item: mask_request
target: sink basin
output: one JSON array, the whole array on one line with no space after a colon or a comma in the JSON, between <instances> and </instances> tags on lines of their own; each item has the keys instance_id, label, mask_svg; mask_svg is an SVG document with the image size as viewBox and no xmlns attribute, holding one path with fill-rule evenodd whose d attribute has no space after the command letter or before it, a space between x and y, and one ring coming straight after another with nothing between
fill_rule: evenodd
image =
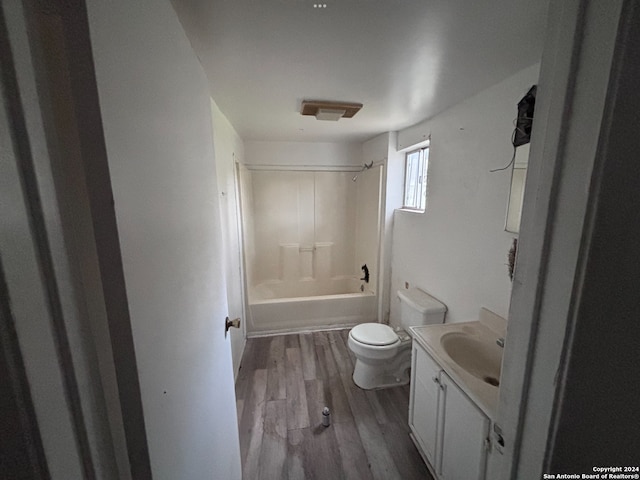
<instances>
[{"instance_id":1,"label":"sink basin","mask_svg":"<svg viewBox=\"0 0 640 480\"><path fill-rule=\"evenodd\" d=\"M443 349L452 360L460 367L470 374L490 385L497 387L499 382L503 349L490 341L486 340L484 341L464 333L456 332L451 332L442 336L440 341Z\"/></svg>"}]
</instances>

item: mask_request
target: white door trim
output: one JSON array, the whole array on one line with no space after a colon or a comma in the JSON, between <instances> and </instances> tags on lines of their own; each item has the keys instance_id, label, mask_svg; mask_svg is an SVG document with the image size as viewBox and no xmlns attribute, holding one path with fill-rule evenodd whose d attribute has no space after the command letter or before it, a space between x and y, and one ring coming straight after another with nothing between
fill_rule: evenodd
<instances>
[{"instance_id":1,"label":"white door trim","mask_svg":"<svg viewBox=\"0 0 640 480\"><path fill-rule=\"evenodd\" d=\"M601 2L590 0L552 0L550 4L546 41L541 68L529 166L527 177L516 269L513 285L500 395L499 424L505 444L498 473L501 479L539 479L546 473L553 450L554 415L560 400L559 393L566 379L564 367L569 349L567 333L576 320L575 309L580 299L581 273L585 259L584 247L592 234L589 223L590 205L597 190L597 180L591 178L601 148L600 137L610 81L617 72L611 70L624 0Z\"/></svg>"},{"instance_id":2,"label":"white door trim","mask_svg":"<svg viewBox=\"0 0 640 480\"><path fill-rule=\"evenodd\" d=\"M23 360L50 478L151 478L145 431L112 196L94 75L85 5L82 0L67 2L3 2L0 22L8 51L3 50L2 159L2 186L0 250L18 346ZM61 121L61 105L75 114ZM65 99L54 107L53 96ZM45 44L53 38L57 44Z\"/></svg>"}]
</instances>

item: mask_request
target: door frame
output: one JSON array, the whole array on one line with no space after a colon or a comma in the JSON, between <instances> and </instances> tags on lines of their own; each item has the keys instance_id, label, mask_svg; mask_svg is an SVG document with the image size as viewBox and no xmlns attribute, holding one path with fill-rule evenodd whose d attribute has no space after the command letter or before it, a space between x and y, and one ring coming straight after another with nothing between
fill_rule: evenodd
<instances>
[{"instance_id":1,"label":"door frame","mask_svg":"<svg viewBox=\"0 0 640 480\"><path fill-rule=\"evenodd\" d=\"M11 313L10 323L16 331L11 344L15 366L22 360L33 403L34 416L50 478L152 478L111 186L99 107L85 1L79 0L66 2L34 1L4 2L0 5L2 38L2 63L3 125L9 146L2 160L4 174L2 217L12 219L0 238L0 255L8 294L2 308ZM54 106L52 90L62 87L71 116L61 128L60 110ZM60 143L60 130L71 139L72 143ZM63 199L69 193L80 194L70 203ZM68 193L65 188L72 177L74 190ZM91 265L78 265L78 259L89 260Z\"/></svg>"},{"instance_id":2,"label":"door frame","mask_svg":"<svg viewBox=\"0 0 640 480\"><path fill-rule=\"evenodd\" d=\"M583 310L585 286L590 282L604 290L613 281L586 269L593 253L596 214L620 218L619 206L612 206L602 194L603 171L614 166L632 172L637 159L620 157L620 151L637 151L637 141L631 136L616 138L611 128L616 120L615 106L623 93L627 100L637 103L638 93L624 82L632 58L629 53L638 47L638 39L626 36L629 25L639 21L639 11L632 0L612 0L606 3L593 0L551 0L540 75L520 234L504 355L497 426L492 435L498 458L495 477L502 479L537 479L552 471L563 452L557 441L571 409L578 406L565 402L572 377L582 374L579 353L587 345L577 343L576 332L596 320ZM603 427L612 421L604 417L589 417L593 437L590 442L582 437L584 453L601 447L599 424ZM634 311L636 298L616 298L615 311ZM615 335L599 337L603 349L616 359ZM597 245L614 258L619 257L613 243ZM629 258L638 258L638 247L629 245ZM618 393L625 399L627 385L622 381ZM583 395L598 400L597 392L583 390ZM602 306L613 298L602 298ZM600 373L606 374L606 361ZM564 461L577 461L565 456ZM629 352L618 351L621 357Z\"/></svg>"}]
</instances>

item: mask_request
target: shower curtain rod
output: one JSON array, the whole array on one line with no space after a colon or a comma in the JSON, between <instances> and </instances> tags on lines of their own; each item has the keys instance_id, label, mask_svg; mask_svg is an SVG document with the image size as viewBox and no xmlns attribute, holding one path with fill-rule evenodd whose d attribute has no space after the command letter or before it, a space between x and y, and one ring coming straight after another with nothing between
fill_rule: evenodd
<instances>
[{"instance_id":1,"label":"shower curtain rod","mask_svg":"<svg viewBox=\"0 0 640 480\"><path fill-rule=\"evenodd\" d=\"M242 164L247 170L258 171L262 170L269 171L331 171L354 172L359 172L363 170L362 165L262 165ZM378 162L373 161L371 168L383 165L386 158Z\"/></svg>"}]
</instances>

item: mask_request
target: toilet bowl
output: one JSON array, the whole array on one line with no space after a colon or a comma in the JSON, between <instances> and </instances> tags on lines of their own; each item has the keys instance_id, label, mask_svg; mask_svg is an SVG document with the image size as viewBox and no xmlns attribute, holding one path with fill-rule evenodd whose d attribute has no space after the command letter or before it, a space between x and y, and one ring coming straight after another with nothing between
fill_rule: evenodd
<instances>
[{"instance_id":1,"label":"toilet bowl","mask_svg":"<svg viewBox=\"0 0 640 480\"><path fill-rule=\"evenodd\" d=\"M411 337L401 329L395 330L387 325L376 323L364 323L356 326L350 331L347 344L356 357L356 365L354 369L353 380L360 388L367 389L383 388L404 385L409 383L411 358Z\"/></svg>"},{"instance_id":2,"label":"toilet bowl","mask_svg":"<svg viewBox=\"0 0 640 480\"><path fill-rule=\"evenodd\" d=\"M409 384L411 359L411 336L403 329L412 326L443 323L446 311L446 306L426 293L418 289L397 291L401 306L401 325L394 328L384 324L376 323L365 323L357 325L350 331L348 339L348 346L356 358L353 376L354 383L364 389L376 389Z\"/></svg>"}]
</instances>

